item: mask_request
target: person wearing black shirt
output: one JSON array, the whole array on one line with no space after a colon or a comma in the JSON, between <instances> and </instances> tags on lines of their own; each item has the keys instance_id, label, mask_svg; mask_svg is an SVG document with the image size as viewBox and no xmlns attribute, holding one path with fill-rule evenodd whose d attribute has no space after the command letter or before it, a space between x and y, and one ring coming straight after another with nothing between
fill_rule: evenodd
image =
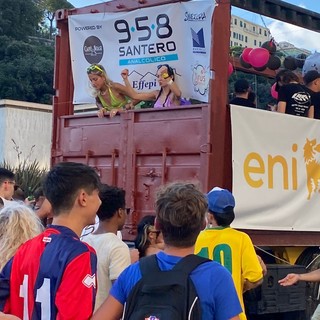
<instances>
[{"instance_id":1,"label":"person wearing black shirt","mask_svg":"<svg viewBox=\"0 0 320 320\"><path fill-rule=\"evenodd\" d=\"M234 86L235 94L235 98L232 99L229 103L231 104L249 107L254 108L256 107L254 101L251 100L253 99L249 99L249 94L251 90L248 81L244 79L240 79L235 82Z\"/></svg>"},{"instance_id":2,"label":"person wearing black shirt","mask_svg":"<svg viewBox=\"0 0 320 320\"><path fill-rule=\"evenodd\" d=\"M303 79L306 86L309 89L313 99L314 109L314 118L316 119L320 119L320 74L318 71L314 70L310 70L304 75Z\"/></svg>"},{"instance_id":3,"label":"person wearing black shirt","mask_svg":"<svg viewBox=\"0 0 320 320\"><path fill-rule=\"evenodd\" d=\"M313 101L310 93L308 89L304 86L299 83L299 79L296 74L289 70L283 70L286 72L282 72L281 79L277 79L277 83L279 84L278 99L278 107L277 112L300 116L312 118L314 117L314 110Z\"/></svg>"}]
</instances>

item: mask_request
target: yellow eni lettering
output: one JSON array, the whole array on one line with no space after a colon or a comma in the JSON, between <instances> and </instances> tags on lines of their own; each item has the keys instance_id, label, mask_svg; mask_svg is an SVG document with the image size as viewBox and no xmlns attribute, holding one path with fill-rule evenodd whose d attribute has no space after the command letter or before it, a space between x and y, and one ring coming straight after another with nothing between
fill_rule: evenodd
<instances>
[{"instance_id":1,"label":"yellow eni lettering","mask_svg":"<svg viewBox=\"0 0 320 320\"><path fill-rule=\"evenodd\" d=\"M257 153L253 152L248 154L244 162L244 175L247 182L250 186L254 188L258 188L262 186L263 185L263 181L261 177L257 179L254 180L252 176L255 174L260 174L260 175L265 173L265 166L262 157Z\"/></svg>"},{"instance_id":2,"label":"yellow eni lettering","mask_svg":"<svg viewBox=\"0 0 320 320\"><path fill-rule=\"evenodd\" d=\"M244 163L244 175L245 179L249 186L255 188L259 188L264 184L263 176L265 173L265 163L263 159L259 154L255 152L251 152L246 156ZM274 156L268 155L267 161L268 169L267 167L268 188L273 190L274 186L274 169L276 165L280 165L282 169L282 185L284 190L288 190L289 186L289 172L288 163L284 156L278 155ZM293 157L291 159L291 170L292 186L292 190L297 190L298 183L297 172L297 159ZM297 144L292 144L292 152L297 152L298 148Z\"/></svg>"}]
</instances>

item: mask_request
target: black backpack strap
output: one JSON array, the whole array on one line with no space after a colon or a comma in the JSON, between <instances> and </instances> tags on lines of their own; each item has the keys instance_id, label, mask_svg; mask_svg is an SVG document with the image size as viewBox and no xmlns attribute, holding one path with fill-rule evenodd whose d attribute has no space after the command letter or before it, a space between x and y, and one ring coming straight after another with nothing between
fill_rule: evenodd
<instances>
[{"instance_id":1,"label":"black backpack strap","mask_svg":"<svg viewBox=\"0 0 320 320\"><path fill-rule=\"evenodd\" d=\"M173 269L176 270L182 271L188 274L189 274L200 265L206 262L212 261L210 259L204 258L193 254L189 254L191 255L186 256L179 261L174 267Z\"/></svg>"},{"instance_id":2,"label":"black backpack strap","mask_svg":"<svg viewBox=\"0 0 320 320\"><path fill-rule=\"evenodd\" d=\"M157 272L161 271L158 265L157 258L155 254L153 255L147 256L140 259L139 264L141 275L144 276L153 272Z\"/></svg>"}]
</instances>

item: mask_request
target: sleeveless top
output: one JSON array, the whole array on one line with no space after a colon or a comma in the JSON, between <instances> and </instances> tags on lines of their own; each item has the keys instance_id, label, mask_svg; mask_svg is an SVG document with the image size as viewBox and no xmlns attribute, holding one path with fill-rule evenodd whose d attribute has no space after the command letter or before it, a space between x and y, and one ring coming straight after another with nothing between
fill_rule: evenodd
<instances>
[{"instance_id":1,"label":"sleeveless top","mask_svg":"<svg viewBox=\"0 0 320 320\"><path fill-rule=\"evenodd\" d=\"M166 100L162 103L159 98L161 97L159 95L158 97L154 104L154 108L171 107L178 106L178 104L174 101L173 96L170 91L169 95L167 95Z\"/></svg>"},{"instance_id":2,"label":"sleeveless top","mask_svg":"<svg viewBox=\"0 0 320 320\"><path fill-rule=\"evenodd\" d=\"M128 102L128 97L125 97L125 100L118 98L114 95L111 88L109 86L108 89L110 97L110 105L108 105L101 95L100 92L97 97L99 100L104 109L110 111L113 109L123 108Z\"/></svg>"}]
</instances>

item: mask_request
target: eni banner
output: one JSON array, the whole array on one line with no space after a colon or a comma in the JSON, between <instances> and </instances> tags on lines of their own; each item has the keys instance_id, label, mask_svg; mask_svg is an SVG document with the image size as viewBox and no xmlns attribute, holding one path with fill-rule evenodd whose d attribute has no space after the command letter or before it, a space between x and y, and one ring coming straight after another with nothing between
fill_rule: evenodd
<instances>
[{"instance_id":1,"label":"eni banner","mask_svg":"<svg viewBox=\"0 0 320 320\"><path fill-rule=\"evenodd\" d=\"M156 77L157 65L168 64L175 70L175 78L182 91L182 96L186 98L193 98L204 102L208 102L208 97L211 36L211 24L214 7L214 0L177 3L140 9L128 12L114 13L104 13L84 14L69 16L69 29L74 87L74 104L89 103L94 101L90 95L89 85L86 70L89 65L94 63L103 64L110 78L115 82L123 83L120 74L122 69L129 68L129 80L136 91L148 91L158 89Z\"/></svg>"},{"instance_id":2,"label":"eni banner","mask_svg":"<svg viewBox=\"0 0 320 320\"><path fill-rule=\"evenodd\" d=\"M320 178L320 121L301 117L231 105L232 131L233 186L233 191L236 201L235 213L236 218L232 226L238 228L278 230L320 231L320 190L319 186Z\"/></svg>"}]
</instances>

